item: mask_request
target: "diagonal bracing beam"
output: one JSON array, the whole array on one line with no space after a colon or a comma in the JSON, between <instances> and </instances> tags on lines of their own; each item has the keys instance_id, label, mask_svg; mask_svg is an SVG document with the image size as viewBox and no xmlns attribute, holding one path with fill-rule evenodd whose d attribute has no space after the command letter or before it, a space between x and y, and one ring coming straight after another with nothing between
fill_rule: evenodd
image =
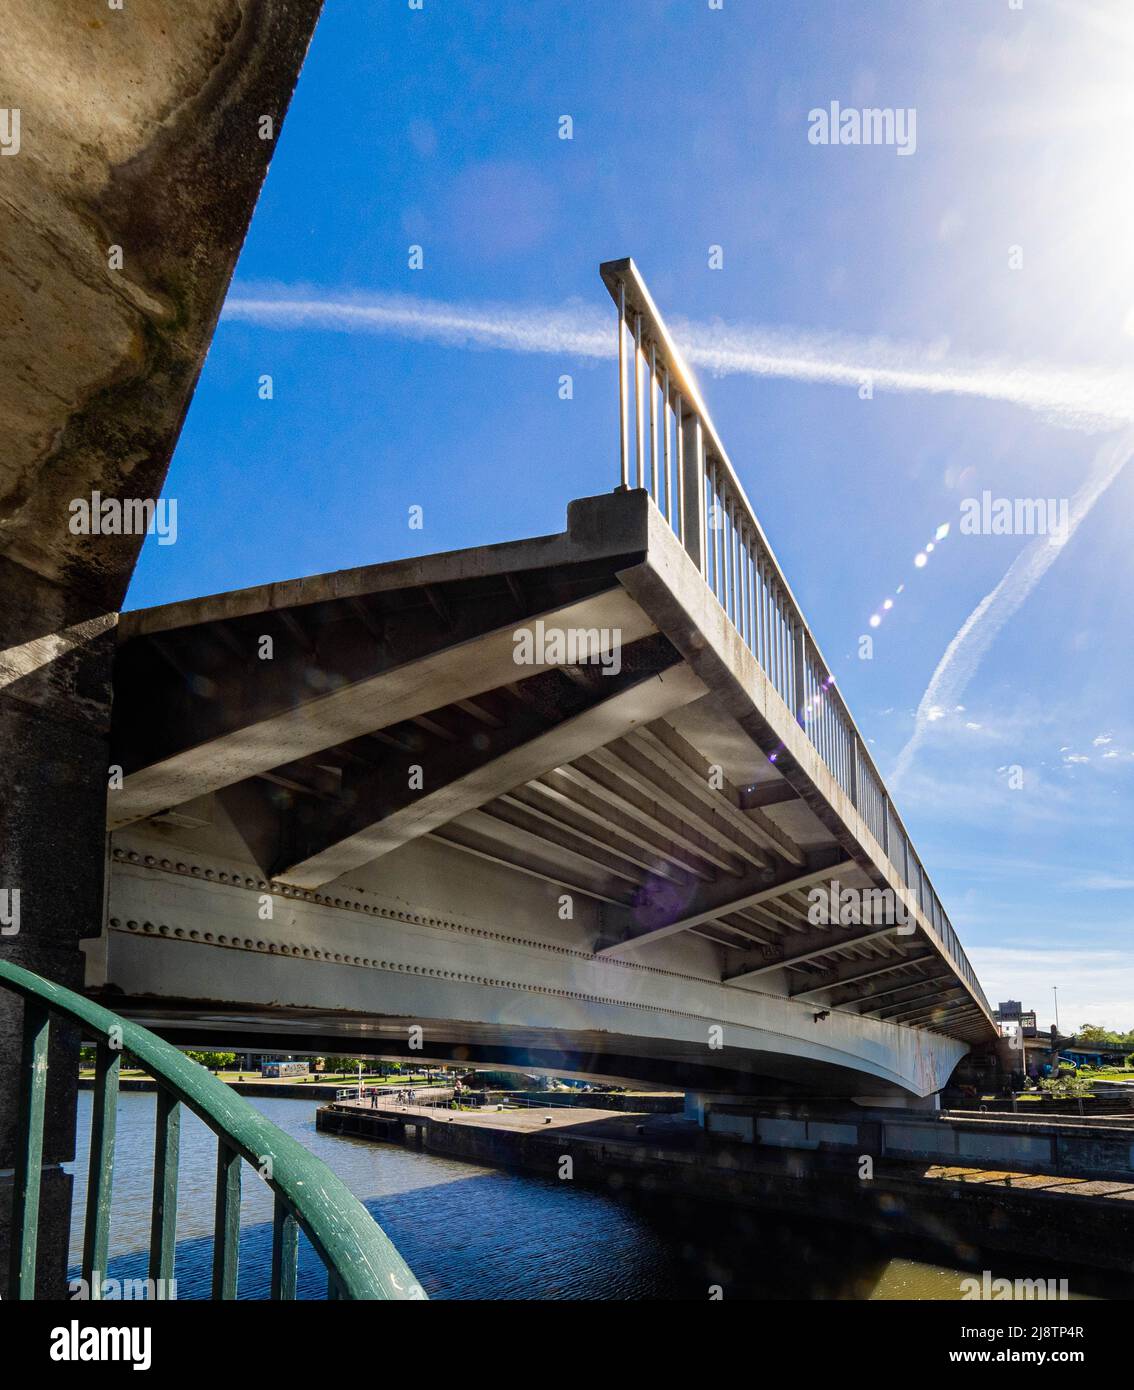
<instances>
[{"instance_id":1,"label":"diagonal bracing beam","mask_svg":"<svg viewBox=\"0 0 1134 1390\"><path fill-rule=\"evenodd\" d=\"M764 960L758 965L743 966L724 976L723 983L734 983L812 960L842 949L864 945L891 936L897 929L894 924L878 928L858 929L851 931L840 931L836 929L826 929L792 938L787 948Z\"/></svg>"},{"instance_id":2,"label":"diagonal bracing beam","mask_svg":"<svg viewBox=\"0 0 1134 1390\"><path fill-rule=\"evenodd\" d=\"M642 721L657 718L702 696L706 691L701 681L681 662L659 673L638 681L599 703L438 787L428 788L395 810L343 834L332 831L328 841L296 861L277 868L275 877L313 889L388 853L411 840L432 831L543 774L625 734Z\"/></svg>"},{"instance_id":3,"label":"diagonal bracing beam","mask_svg":"<svg viewBox=\"0 0 1134 1390\"><path fill-rule=\"evenodd\" d=\"M723 891L719 886L694 901L695 909L674 920L630 935L615 942L603 943L596 953L601 956L611 955L628 947L654 942L713 921L722 916L768 902L796 889L803 889L855 868L854 862L848 860L826 868L813 870L786 881L770 885L762 879L758 886L752 881L743 892L738 894L735 883Z\"/></svg>"}]
</instances>

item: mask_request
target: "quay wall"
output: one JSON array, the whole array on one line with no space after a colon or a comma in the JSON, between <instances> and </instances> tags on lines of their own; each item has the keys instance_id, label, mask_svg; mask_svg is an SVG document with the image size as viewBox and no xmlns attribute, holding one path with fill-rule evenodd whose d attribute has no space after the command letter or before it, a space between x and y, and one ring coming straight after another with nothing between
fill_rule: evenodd
<instances>
[{"instance_id":1,"label":"quay wall","mask_svg":"<svg viewBox=\"0 0 1134 1390\"><path fill-rule=\"evenodd\" d=\"M465 1124L452 1111L400 1120L396 1113L350 1111L329 1106L317 1111L317 1127L323 1131L392 1142L411 1142L428 1153L485 1166L521 1169L561 1181L563 1158L571 1158L572 1180L615 1194L637 1193L687 1203L719 1202L882 1230L951 1246L961 1243L977 1248L1046 1258L1057 1247L1068 1261L1129 1272L1134 1236L1134 1201L927 1176L924 1164L877 1159L870 1181L861 1179L861 1155L848 1149L787 1150L722 1143L710 1148L582 1137L565 1131L525 1132Z\"/></svg>"}]
</instances>

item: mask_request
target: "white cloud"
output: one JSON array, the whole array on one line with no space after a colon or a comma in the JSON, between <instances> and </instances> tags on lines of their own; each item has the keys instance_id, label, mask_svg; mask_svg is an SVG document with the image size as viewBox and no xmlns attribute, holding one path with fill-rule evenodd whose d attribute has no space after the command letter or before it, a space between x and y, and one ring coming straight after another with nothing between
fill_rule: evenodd
<instances>
[{"instance_id":1,"label":"white cloud","mask_svg":"<svg viewBox=\"0 0 1134 1390\"><path fill-rule=\"evenodd\" d=\"M953 357L922 345L812 331L672 320L671 327L688 363L720 375L751 375L858 388L868 378L876 391L974 397L1017 405L1064 426L1093 430L1134 424L1134 372L982 358ZM523 304L453 303L399 295L335 294L292 286L234 287L222 310L222 321L251 323L270 329L368 333L515 352L609 358L617 351L612 312L572 304L556 307Z\"/></svg>"},{"instance_id":2,"label":"white cloud","mask_svg":"<svg viewBox=\"0 0 1134 1390\"><path fill-rule=\"evenodd\" d=\"M1049 1027L1053 1019L1053 986L1058 987L1060 1028L1065 1033L1091 1022L1120 1032L1134 1028L1134 955L1112 950L1038 949L1032 944L1020 947L1002 946L969 946L966 950L993 1006L999 999L1020 999L1025 1006L1036 1009L1041 1027Z\"/></svg>"}]
</instances>

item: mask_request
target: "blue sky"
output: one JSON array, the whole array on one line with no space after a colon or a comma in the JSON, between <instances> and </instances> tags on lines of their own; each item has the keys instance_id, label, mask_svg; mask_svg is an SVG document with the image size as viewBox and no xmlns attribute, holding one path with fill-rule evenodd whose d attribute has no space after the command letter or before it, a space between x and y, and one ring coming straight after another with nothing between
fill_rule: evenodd
<instances>
[{"instance_id":1,"label":"blue sky","mask_svg":"<svg viewBox=\"0 0 1134 1390\"><path fill-rule=\"evenodd\" d=\"M176 545L146 544L128 599L131 608L286 577L563 529L567 502L618 482L614 366L576 350L594 323L615 332L598 262L632 254L679 337L708 348L727 331L753 360L730 374L698 373L718 430L884 775L901 768L894 797L991 997L1020 997L1050 1023L1052 986L1060 986L1060 1023L1134 1027L1134 854L1134 727L1129 698L1134 572L1128 538L1134 471L1120 466L1134 415L1134 201L1128 167L1134 22L1121 4L991 0L758 3L754 0L533 0L524 4L327 0L166 484L179 509ZM1032 536L960 534L960 503L972 496L1072 499L1093 477L1099 494L1046 569ZM831 103L916 111L916 147L810 144L807 114ZM946 669L940 707L924 697L950 644L1016 561L1013 603L998 603ZM437 318L455 304L493 331L444 336ZM903 583L866 662L857 653L872 612ZM347 318L340 305L398 309L415 327ZM545 352L485 345L546 323ZM884 363L896 377L863 400L858 380ZM913 558L944 522L952 529L919 570ZM256 304L316 305L275 318ZM424 530L407 527L409 506L424 507ZM574 376L574 399L558 398L561 373ZM423 247L424 268L408 269L409 245ZM573 140L558 139L561 115L573 117ZM723 269L709 269L709 246L723 248Z\"/></svg>"}]
</instances>

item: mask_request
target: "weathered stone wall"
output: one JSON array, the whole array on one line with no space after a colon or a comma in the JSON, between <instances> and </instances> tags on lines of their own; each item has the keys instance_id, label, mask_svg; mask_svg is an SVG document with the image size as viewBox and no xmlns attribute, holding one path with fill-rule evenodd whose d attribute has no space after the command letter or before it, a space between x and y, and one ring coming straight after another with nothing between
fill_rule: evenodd
<instances>
[{"instance_id":1,"label":"weathered stone wall","mask_svg":"<svg viewBox=\"0 0 1134 1390\"><path fill-rule=\"evenodd\" d=\"M70 503L95 492L119 501L157 498L322 0L132 0L121 11L79 0L8 0L0 54L0 106L18 115L18 137L0 159L0 359L0 661L0 890L20 891L20 931L0 937L3 956L69 986L82 983L81 939L99 933L102 912L110 674L115 622L143 536L72 534ZM45 1162L53 1166L73 1155L76 1038L60 1030L53 1059ZM45 1172L40 1287L60 1291L69 1218L68 1179L52 1166ZM0 1169L11 1169L14 1156L15 1068L23 1010L10 996L0 998ZM12 1180L0 1178L0 1244L6 1247ZM274 139L260 139L261 116L272 116ZM0 1261L0 1291L6 1295L7 1254Z\"/></svg>"}]
</instances>

